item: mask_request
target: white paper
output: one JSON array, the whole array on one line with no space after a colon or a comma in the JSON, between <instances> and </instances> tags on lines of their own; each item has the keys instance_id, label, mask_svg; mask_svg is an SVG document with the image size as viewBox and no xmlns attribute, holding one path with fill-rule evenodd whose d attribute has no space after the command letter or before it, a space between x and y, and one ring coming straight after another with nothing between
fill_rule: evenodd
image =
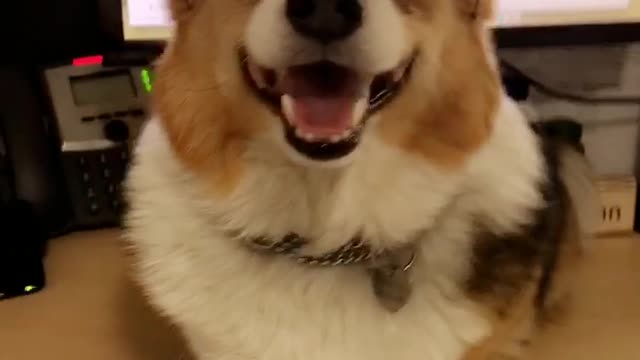
<instances>
[{"instance_id":1,"label":"white paper","mask_svg":"<svg viewBox=\"0 0 640 360\"><path fill-rule=\"evenodd\" d=\"M171 26L171 20L169 12L166 6L167 2L166 0L128 0L127 4L128 8L127 8L129 15L129 25L135 27L150 27Z\"/></svg>"}]
</instances>

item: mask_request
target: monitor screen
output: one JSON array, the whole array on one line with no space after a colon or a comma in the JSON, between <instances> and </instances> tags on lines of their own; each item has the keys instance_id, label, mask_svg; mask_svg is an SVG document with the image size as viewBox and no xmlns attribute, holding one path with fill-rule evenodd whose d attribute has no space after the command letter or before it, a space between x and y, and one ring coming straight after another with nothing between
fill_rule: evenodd
<instances>
[{"instance_id":1,"label":"monitor screen","mask_svg":"<svg viewBox=\"0 0 640 360\"><path fill-rule=\"evenodd\" d=\"M640 0L497 0L497 12L494 25L498 28L521 28L530 27L602 24L640 23ZM124 34L126 40L163 40L171 36L171 22L166 6L167 0L123 0L123 14Z\"/></svg>"}]
</instances>

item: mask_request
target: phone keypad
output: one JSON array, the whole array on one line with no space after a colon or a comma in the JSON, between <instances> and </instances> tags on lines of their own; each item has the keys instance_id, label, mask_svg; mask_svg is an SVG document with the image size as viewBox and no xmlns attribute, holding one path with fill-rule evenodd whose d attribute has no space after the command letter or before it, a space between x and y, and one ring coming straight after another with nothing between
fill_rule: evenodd
<instances>
[{"instance_id":1,"label":"phone keypad","mask_svg":"<svg viewBox=\"0 0 640 360\"><path fill-rule=\"evenodd\" d=\"M125 145L105 150L74 152L68 152L63 154L65 166L65 173L69 187L69 191L77 225L81 228L90 228L112 226L119 225L124 203L121 192L121 185L125 177L129 158L128 149Z\"/></svg>"}]
</instances>

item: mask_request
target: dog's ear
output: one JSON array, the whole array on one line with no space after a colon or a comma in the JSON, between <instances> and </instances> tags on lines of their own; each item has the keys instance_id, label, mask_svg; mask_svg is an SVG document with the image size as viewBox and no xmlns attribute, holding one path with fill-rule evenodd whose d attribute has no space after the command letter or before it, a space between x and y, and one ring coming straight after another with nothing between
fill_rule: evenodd
<instances>
[{"instance_id":1,"label":"dog's ear","mask_svg":"<svg viewBox=\"0 0 640 360\"><path fill-rule=\"evenodd\" d=\"M460 10L464 16L468 17L472 20L482 22L490 20L494 15L494 8L493 4L494 0L455 0Z\"/></svg>"},{"instance_id":2,"label":"dog's ear","mask_svg":"<svg viewBox=\"0 0 640 360\"><path fill-rule=\"evenodd\" d=\"M179 22L185 21L192 17L195 12L197 8L203 0L168 0L170 10L174 21Z\"/></svg>"}]
</instances>

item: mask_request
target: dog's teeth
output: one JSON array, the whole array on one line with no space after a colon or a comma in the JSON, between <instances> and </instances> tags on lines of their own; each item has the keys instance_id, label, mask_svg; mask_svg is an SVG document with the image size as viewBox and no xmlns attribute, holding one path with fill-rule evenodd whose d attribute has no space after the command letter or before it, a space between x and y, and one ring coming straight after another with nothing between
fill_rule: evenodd
<instances>
[{"instance_id":1,"label":"dog's teeth","mask_svg":"<svg viewBox=\"0 0 640 360\"><path fill-rule=\"evenodd\" d=\"M304 134L301 129L296 129L295 131L295 135L299 138L304 139Z\"/></svg>"},{"instance_id":2,"label":"dog's teeth","mask_svg":"<svg viewBox=\"0 0 640 360\"><path fill-rule=\"evenodd\" d=\"M306 141L311 142L315 140L316 138L313 134L307 133L306 132L303 136Z\"/></svg>"},{"instance_id":3,"label":"dog's teeth","mask_svg":"<svg viewBox=\"0 0 640 360\"><path fill-rule=\"evenodd\" d=\"M355 105L354 107L352 121L352 126L355 126L354 127L360 123L363 119L365 115L368 105L368 100L367 98L363 98L359 100L358 100Z\"/></svg>"},{"instance_id":4,"label":"dog's teeth","mask_svg":"<svg viewBox=\"0 0 640 360\"><path fill-rule=\"evenodd\" d=\"M332 136L331 136L329 140L330 140L331 143L336 143L340 141L342 139L340 135L334 135Z\"/></svg>"},{"instance_id":5,"label":"dog's teeth","mask_svg":"<svg viewBox=\"0 0 640 360\"><path fill-rule=\"evenodd\" d=\"M342 140L346 139L350 137L352 132L351 130L346 130L340 135L340 139Z\"/></svg>"},{"instance_id":6,"label":"dog's teeth","mask_svg":"<svg viewBox=\"0 0 640 360\"><path fill-rule=\"evenodd\" d=\"M394 70L392 74L392 78L393 82L397 82L401 80L404 75L405 69L404 67L400 67L395 70Z\"/></svg>"},{"instance_id":7,"label":"dog's teeth","mask_svg":"<svg viewBox=\"0 0 640 360\"><path fill-rule=\"evenodd\" d=\"M281 98L281 107L285 118L289 124L293 125L294 117L295 117L294 110L293 98L290 96L285 94Z\"/></svg>"}]
</instances>

